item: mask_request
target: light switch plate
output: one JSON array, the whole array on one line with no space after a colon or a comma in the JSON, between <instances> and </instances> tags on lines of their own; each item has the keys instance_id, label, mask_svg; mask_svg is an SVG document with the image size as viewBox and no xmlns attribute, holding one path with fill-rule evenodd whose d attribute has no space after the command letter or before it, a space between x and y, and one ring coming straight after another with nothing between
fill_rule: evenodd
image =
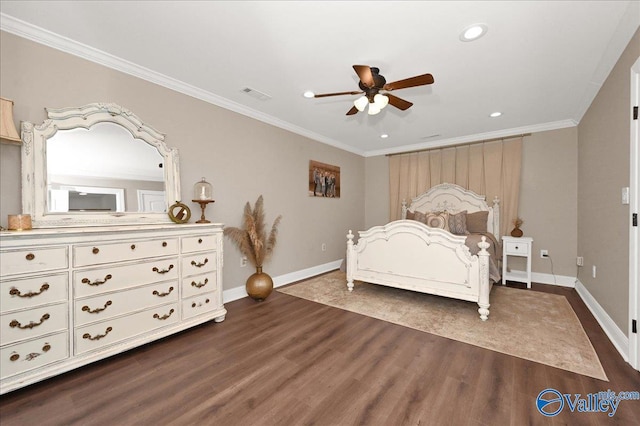
<instances>
[{"instance_id":1,"label":"light switch plate","mask_svg":"<svg viewBox=\"0 0 640 426\"><path fill-rule=\"evenodd\" d=\"M623 187L622 190L622 203L623 205L627 205L631 202L629 200L630 188L628 187Z\"/></svg>"}]
</instances>

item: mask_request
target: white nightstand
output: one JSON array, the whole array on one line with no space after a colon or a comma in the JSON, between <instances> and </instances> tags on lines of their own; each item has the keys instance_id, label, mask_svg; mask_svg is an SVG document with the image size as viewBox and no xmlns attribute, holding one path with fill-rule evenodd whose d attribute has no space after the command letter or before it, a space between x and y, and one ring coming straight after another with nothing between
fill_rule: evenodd
<instances>
[{"instance_id":1,"label":"white nightstand","mask_svg":"<svg viewBox=\"0 0 640 426\"><path fill-rule=\"evenodd\" d=\"M531 260L533 239L528 237L520 237L502 236L503 246L502 285L504 285L508 279L510 281L522 282L527 284L527 288L531 288ZM527 257L527 265L526 274L521 272L507 272L507 262L508 256Z\"/></svg>"}]
</instances>

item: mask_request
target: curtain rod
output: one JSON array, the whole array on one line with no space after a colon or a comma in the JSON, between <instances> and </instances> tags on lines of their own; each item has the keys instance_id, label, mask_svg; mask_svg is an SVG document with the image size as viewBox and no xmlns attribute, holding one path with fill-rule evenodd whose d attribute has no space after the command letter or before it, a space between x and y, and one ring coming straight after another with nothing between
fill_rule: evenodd
<instances>
[{"instance_id":1,"label":"curtain rod","mask_svg":"<svg viewBox=\"0 0 640 426\"><path fill-rule=\"evenodd\" d=\"M531 136L533 133L522 133L524 134L519 134L502 137L488 139L471 142L467 143L453 144L430 148L418 149L420 150L407 151L398 153L386 154L387 157L416 153L439 149L454 147L459 146L466 146L495 141L509 139L518 137L522 137Z\"/></svg>"}]
</instances>

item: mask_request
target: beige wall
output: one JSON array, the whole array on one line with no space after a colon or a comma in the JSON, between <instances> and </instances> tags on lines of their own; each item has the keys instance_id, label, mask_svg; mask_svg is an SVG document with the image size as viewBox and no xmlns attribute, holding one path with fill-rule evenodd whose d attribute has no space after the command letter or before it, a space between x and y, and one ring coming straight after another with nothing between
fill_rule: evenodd
<instances>
[{"instance_id":1,"label":"beige wall","mask_svg":"<svg viewBox=\"0 0 640 426\"><path fill-rule=\"evenodd\" d=\"M576 277L577 226L575 222L577 206L577 161L576 156L577 132L576 128L570 128L537 133L523 139L523 146L519 214L525 222L522 228L526 236L534 238L533 249L532 272ZM389 217L388 172L388 156L379 156L366 158L367 187L366 192L366 226L380 225L387 222ZM510 258L509 266L514 269L526 270L525 264L517 258ZM548 249L551 259L540 259L539 249ZM382 176L385 180L383 188ZM551 265L553 260L553 272Z\"/></svg>"},{"instance_id":2,"label":"beige wall","mask_svg":"<svg viewBox=\"0 0 640 426\"><path fill-rule=\"evenodd\" d=\"M640 56L640 31L637 31L618 61L578 126L578 163L579 171L578 206L578 253L584 257L585 265L579 279L621 330L628 335L629 310L629 206L621 204L621 188L629 186L630 170L629 156L630 142L630 68ZM596 279L592 277L592 265L597 267Z\"/></svg>"},{"instance_id":3,"label":"beige wall","mask_svg":"<svg viewBox=\"0 0 640 426\"><path fill-rule=\"evenodd\" d=\"M125 74L0 31L0 91L2 96L15 100L14 116L16 121L42 122L45 118L45 107L79 106L95 102L114 102L132 111L144 121L166 134L166 143L179 149L180 157L182 199L197 215L199 207L191 202L193 185L203 176L213 184L215 203L207 207L207 217L230 226L240 226L244 204L248 201L254 202L260 194L264 195L267 221L271 223L278 213L283 215L278 242L272 259L264 269L274 277L344 258L347 230L364 228L365 163L363 158ZM6 226L6 215L21 212L19 148L3 144L1 148L0 179L2 192L0 196L0 223ZM324 199L309 197L307 191L308 160L315 160L341 167L341 199ZM252 272L251 267L240 268L240 254L229 241L225 240L224 289L242 286ZM327 244L327 251L321 251L322 242Z\"/></svg>"}]
</instances>

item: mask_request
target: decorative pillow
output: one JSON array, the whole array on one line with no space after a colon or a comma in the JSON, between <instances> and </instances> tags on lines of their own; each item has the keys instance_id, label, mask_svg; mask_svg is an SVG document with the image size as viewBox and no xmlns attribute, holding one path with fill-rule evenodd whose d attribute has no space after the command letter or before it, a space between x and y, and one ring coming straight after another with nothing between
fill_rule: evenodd
<instances>
[{"instance_id":1,"label":"decorative pillow","mask_svg":"<svg viewBox=\"0 0 640 426\"><path fill-rule=\"evenodd\" d=\"M488 211L480 211L472 213L467 213L466 218L466 226L469 233L486 233L487 229Z\"/></svg>"},{"instance_id":2,"label":"decorative pillow","mask_svg":"<svg viewBox=\"0 0 640 426\"><path fill-rule=\"evenodd\" d=\"M448 212L433 212L427 214L425 224L430 227L434 228L438 228L448 230L449 228L448 224L449 216Z\"/></svg>"},{"instance_id":3,"label":"decorative pillow","mask_svg":"<svg viewBox=\"0 0 640 426\"><path fill-rule=\"evenodd\" d=\"M467 229L466 221L467 217L467 211L465 210L456 214L450 214L448 222L449 230L452 234L457 235L467 235L470 233Z\"/></svg>"},{"instance_id":4,"label":"decorative pillow","mask_svg":"<svg viewBox=\"0 0 640 426\"><path fill-rule=\"evenodd\" d=\"M406 218L408 220L415 220L415 216L414 212L409 211L407 210L405 219Z\"/></svg>"},{"instance_id":5,"label":"decorative pillow","mask_svg":"<svg viewBox=\"0 0 640 426\"><path fill-rule=\"evenodd\" d=\"M424 213L417 211L415 212L413 212L413 220L420 221L418 222L426 223L426 216Z\"/></svg>"}]
</instances>

